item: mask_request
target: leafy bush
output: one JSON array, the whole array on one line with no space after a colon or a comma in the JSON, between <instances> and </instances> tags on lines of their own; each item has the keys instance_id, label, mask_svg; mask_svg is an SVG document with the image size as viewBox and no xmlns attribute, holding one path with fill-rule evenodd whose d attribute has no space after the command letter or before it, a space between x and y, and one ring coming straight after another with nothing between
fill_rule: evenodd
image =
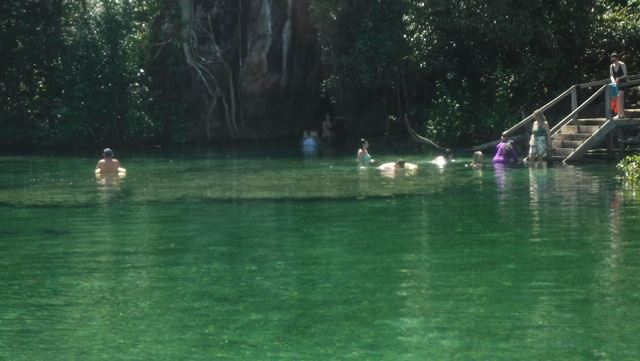
<instances>
[{"instance_id":1,"label":"leafy bush","mask_svg":"<svg viewBox=\"0 0 640 361\"><path fill-rule=\"evenodd\" d=\"M636 185L640 183L640 155L630 155L621 160L617 165L618 169L623 172L623 180L627 181L630 184Z\"/></svg>"}]
</instances>

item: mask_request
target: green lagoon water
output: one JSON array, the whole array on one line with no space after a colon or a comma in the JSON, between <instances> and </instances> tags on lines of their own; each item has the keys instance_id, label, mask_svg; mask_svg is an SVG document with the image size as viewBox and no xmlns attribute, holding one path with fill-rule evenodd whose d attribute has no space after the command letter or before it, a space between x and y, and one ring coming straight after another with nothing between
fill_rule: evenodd
<instances>
[{"instance_id":1,"label":"green lagoon water","mask_svg":"<svg viewBox=\"0 0 640 361\"><path fill-rule=\"evenodd\" d=\"M640 359L640 196L615 181L616 169L608 164L527 169L523 168L474 171L464 167L465 158L441 168L428 162L428 156L409 152L399 155L421 166L416 174L382 174L374 168L358 169L351 154L308 157L267 147L249 150L155 151L119 154L129 176L123 179L95 179L95 155L0 155L0 360L635 360ZM379 161L393 161L399 154L375 154Z\"/></svg>"}]
</instances>

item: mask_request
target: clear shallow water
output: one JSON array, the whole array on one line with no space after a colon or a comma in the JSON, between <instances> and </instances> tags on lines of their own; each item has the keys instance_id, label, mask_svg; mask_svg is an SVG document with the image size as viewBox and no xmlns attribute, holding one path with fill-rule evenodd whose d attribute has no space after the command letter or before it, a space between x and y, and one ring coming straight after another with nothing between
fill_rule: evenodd
<instances>
[{"instance_id":1,"label":"clear shallow water","mask_svg":"<svg viewBox=\"0 0 640 361\"><path fill-rule=\"evenodd\" d=\"M97 158L65 156L0 156L0 270L0 360L210 360L215 359L266 360L637 360L640 353L640 245L640 211L637 194L614 182L615 170L611 165L494 170L490 165L480 172L464 168L464 159L440 169L418 154L399 155L421 166L415 175L384 176L374 169L359 170L350 155L307 158L295 153L267 149L243 152L232 150L130 154L121 159L129 174L121 180L96 179L92 173ZM394 160L398 155L375 154L379 162Z\"/></svg>"}]
</instances>

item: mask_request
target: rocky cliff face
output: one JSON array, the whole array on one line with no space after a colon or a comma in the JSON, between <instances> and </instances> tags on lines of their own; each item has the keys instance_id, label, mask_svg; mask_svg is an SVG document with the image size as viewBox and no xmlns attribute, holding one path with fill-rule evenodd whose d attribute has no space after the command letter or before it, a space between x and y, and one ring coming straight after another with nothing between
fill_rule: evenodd
<instances>
[{"instance_id":1,"label":"rocky cliff face","mask_svg":"<svg viewBox=\"0 0 640 361\"><path fill-rule=\"evenodd\" d=\"M193 102L191 112L194 118L194 134L203 134L208 140L227 137L248 138L298 135L319 115L321 101L319 91L321 75L320 47L316 32L311 25L308 10L308 0L179 0L182 26L181 41L183 45L184 55L193 75L191 99L198 99Z\"/></svg>"}]
</instances>

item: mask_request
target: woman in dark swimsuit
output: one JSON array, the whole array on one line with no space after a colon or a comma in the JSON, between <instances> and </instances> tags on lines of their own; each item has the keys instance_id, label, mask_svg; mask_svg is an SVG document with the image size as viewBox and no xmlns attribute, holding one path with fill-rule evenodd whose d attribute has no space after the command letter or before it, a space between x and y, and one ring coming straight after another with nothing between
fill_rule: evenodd
<instances>
[{"instance_id":1,"label":"woman in dark swimsuit","mask_svg":"<svg viewBox=\"0 0 640 361\"><path fill-rule=\"evenodd\" d=\"M618 100L618 113L613 119L625 118L624 109L624 92L628 86L627 81L627 69L625 64L619 60L619 55L615 52L611 54L611 58L610 75L611 81L617 85L619 91Z\"/></svg>"}]
</instances>

